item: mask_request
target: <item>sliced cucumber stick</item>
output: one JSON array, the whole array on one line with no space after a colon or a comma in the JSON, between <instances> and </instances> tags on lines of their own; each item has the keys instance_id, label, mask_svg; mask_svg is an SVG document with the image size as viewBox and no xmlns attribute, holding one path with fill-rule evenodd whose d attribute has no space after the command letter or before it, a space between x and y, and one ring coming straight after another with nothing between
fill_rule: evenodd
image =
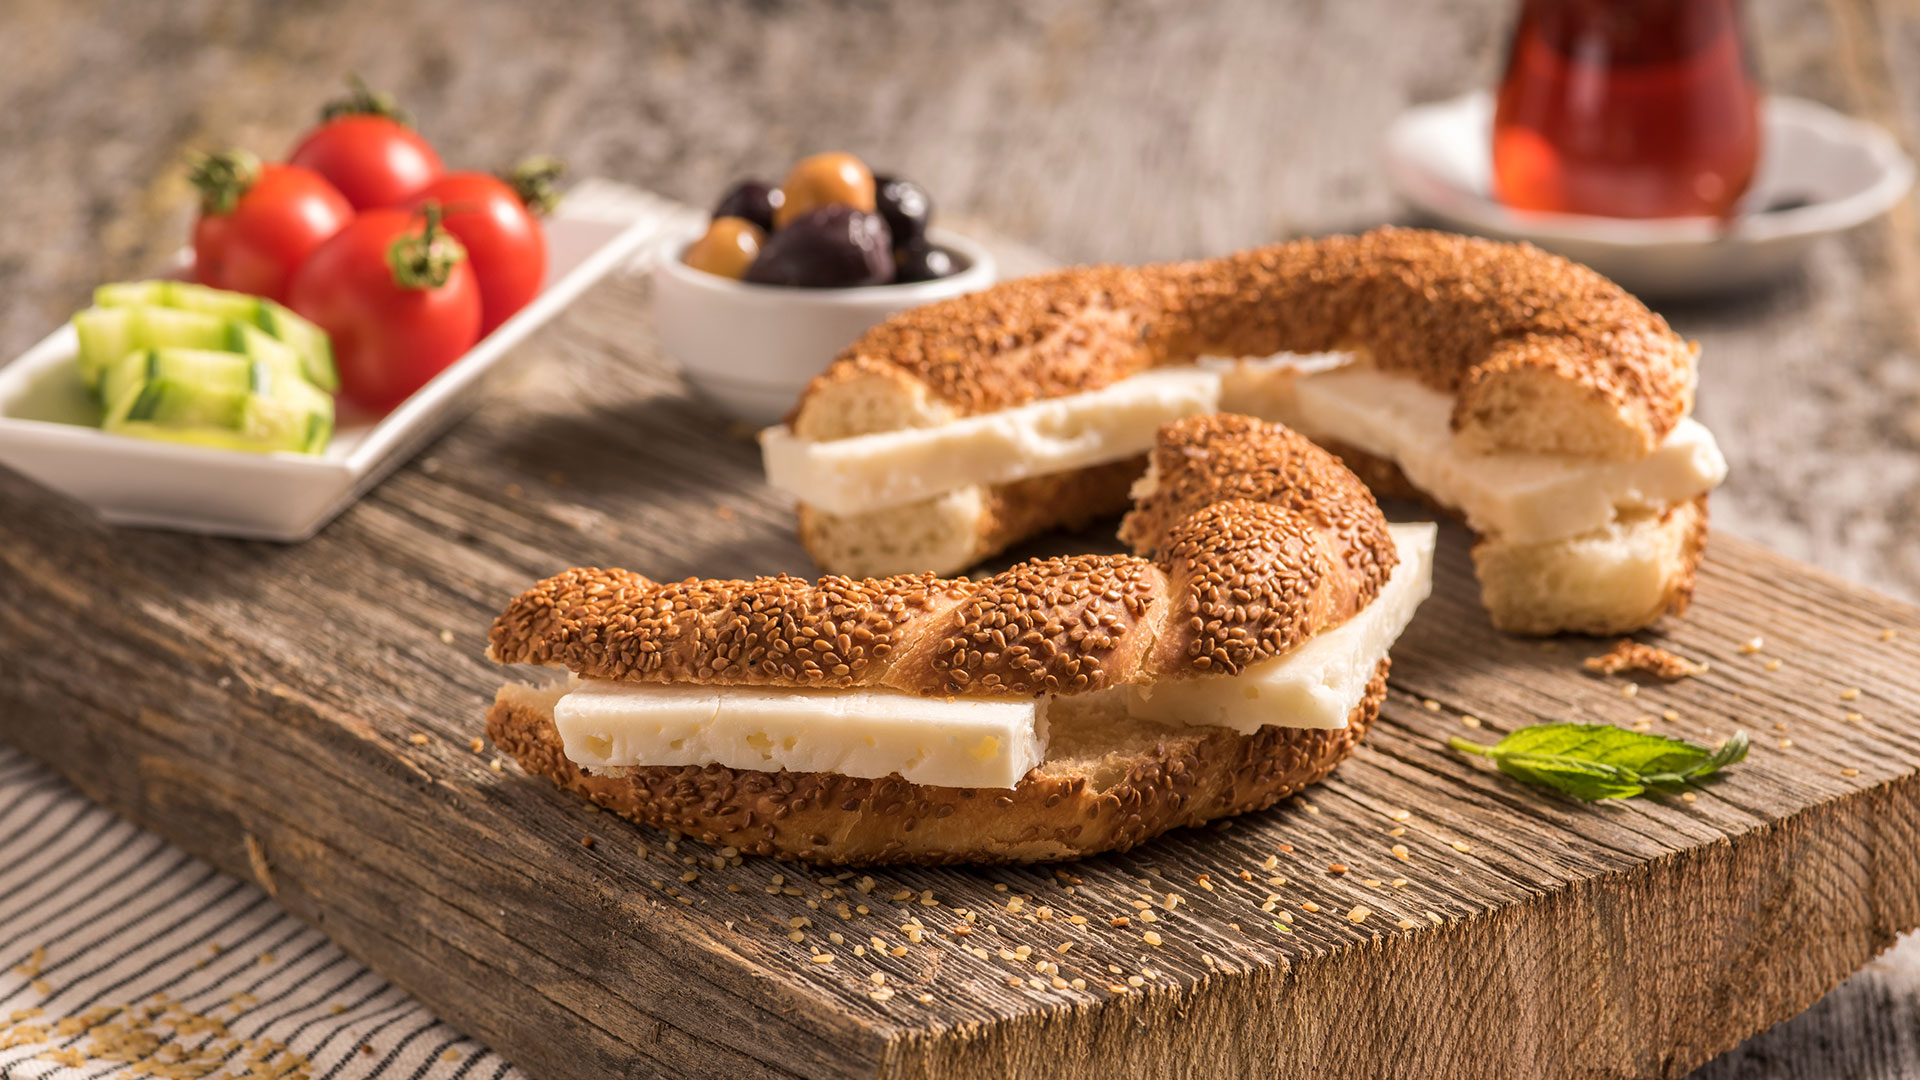
<instances>
[{"instance_id":1,"label":"sliced cucumber stick","mask_svg":"<svg viewBox=\"0 0 1920 1080\"><path fill-rule=\"evenodd\" d=\"M306 379L330 393L339 389L330 341L319 327L275 301L171 279L107 284L95 289L95 304L102 308L166 308L199 313L255 326L287 345L299 356ZM158 347L168 343L154 342L148 347Z\"/></svg>"},{"instance_id":2,"label":"sliced cucumber stick","mask_svg":"<svg viewBox=\"0 0 1920 1080\"><path fill-rule=\"evenodd\" d=\"M277 450L319 453L333 433L333 403L330 396L307 383L285 360L262 359L229 352L166 347L127 354L102 377L102 391L109 403L103 429L123 434L207 446L265 452Z\"/></svg>"}]
</instances>

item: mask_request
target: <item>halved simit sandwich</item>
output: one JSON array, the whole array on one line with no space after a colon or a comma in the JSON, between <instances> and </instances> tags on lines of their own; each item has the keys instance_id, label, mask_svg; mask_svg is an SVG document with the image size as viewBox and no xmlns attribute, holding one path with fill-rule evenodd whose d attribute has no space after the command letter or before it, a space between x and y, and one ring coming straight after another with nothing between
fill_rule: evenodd
<instances>
[{"instance_id":1,"label":"halved simit sandwich","mask_svg":"<svg viewBox=\"0 0 1920 1080\"><path fill-rule=\"evenodd\" d=\"M1158 424L1221 409L1287 423L1332 449L1382 494L1416 494L1462 517L1478 536L1473 554L1486 608L1499 628L1528 633L1632 631L1687 605L1707 530L1706 497L1727 468L1708 430L1691 419L1697 351L1636 299L1591 270L1532 248L1415 230L1383 229L1360 236L1296 241L1217 259L1137 268L1093 267L1040 275L898 315L865 334L809 386L787 424L762 433L768 481L798 497L801 541L824 568L839 573L955 572L1036 533L1122 510ZM1343 354L1339 367L1242 362L1280 354Z\"/></svg>"},{"instance_id":2,"label":"halved simit sandwich","mask_svg":"<svg viewBox=\"0 0 1920 1080\"><path fill-rule=\"evenodd\" d=\"M539 583L512 602L491 629L489 656L502 663L559 666L572 673L566 686L504 686L487 717L490 738L529 770L634 819L753 852L830 863L1038 861L1124 849L1171 828L1264 807L1326 775L1358 745L1384 698L1389 649L1430 589L1433 525L1388 525L1366 487L1333 457L1288 429L1239 416L1204 416L1167 425L1154 453L1160 483L1142 497L1124 527L1152 557L1092 555L1033 560L978 582L935 577L653 581L623 570L574 569Z\"/></svg>"}]
</instances>

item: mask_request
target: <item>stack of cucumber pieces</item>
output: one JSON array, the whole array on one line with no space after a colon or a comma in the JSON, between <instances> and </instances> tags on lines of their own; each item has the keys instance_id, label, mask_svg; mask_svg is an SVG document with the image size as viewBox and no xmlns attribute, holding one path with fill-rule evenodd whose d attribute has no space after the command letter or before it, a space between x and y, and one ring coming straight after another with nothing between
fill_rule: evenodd
<instances>
[{"instance_id":1,"label":"stack of cucumber pieces","mask_svg":"<svg viewBox=\"0 0 1920 1080\"><path fill-rule=\"evenodd\" d=\"M95 291L95 306L75 314L81 374L104 408L103 429L116 433L226 449L320 453L332 437L337 379L329 338L321 329L275 301L178 281L158 280L104 285Z\"/></svg>"}]
</instances>

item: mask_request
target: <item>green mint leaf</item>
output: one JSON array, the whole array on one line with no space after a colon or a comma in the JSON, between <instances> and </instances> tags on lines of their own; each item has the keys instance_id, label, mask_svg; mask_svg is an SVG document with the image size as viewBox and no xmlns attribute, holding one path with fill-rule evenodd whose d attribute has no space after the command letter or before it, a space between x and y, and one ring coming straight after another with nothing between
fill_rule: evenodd
<instances>
[{"instance_id":1,"label":"green mint leaf","mask_svg":"<svg viewBox=\"0 0 1920 1080\"><path fill-rule=\"evenodd\" d=\"M1627 798L1643 793L1647 786L1646 781L1631 769L1559 756L1518 753L1501 755L1495 759L1500 770L1522 781L1552 788L1588 802L1609 798Z\"/></svg>"},{"instance_id":2,"label":"green mint leaf","mask_svg":"<svg viewBox=\"0 0 1920 1080\"><path fill-rule=\"evenodd\" d=\"M1643 775L1668 773L1685 774L1707 761L1712 751L1683 740L1606 725L1570 723L1548 723L1518 729L1494 746L1495 755L1520 753L1558 757L1621 767Z\"/></svg>"},{"instance_id":3,"label":"green mint leaf","mask_svg":"<svg viewBox=\"0 0 1920 1080\"><path fill-rule=\"evenodd\" d=\"M1508 775L1532 784L1548 787L1587 801L1638 796L1652 786L1685 783L1742 760L1748 752L1748 739L1744 732L1736 732L1717 751L1675 738L1605 725L1548 722L1516 730L1490 747L1455 737L1448 744L1457 751L1489 757Z\"/></svg>"}]
</instances>

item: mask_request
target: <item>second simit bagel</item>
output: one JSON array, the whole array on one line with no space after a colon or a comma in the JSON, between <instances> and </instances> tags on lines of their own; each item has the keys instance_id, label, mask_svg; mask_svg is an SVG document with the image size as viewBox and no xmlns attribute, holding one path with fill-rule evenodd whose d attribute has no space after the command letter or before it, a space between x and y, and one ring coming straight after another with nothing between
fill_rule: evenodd
<instances>
[{"instance_id":1,"label":"second simit bagel","mask_svg":"<svg viewBox=\"0 0 1920 1080\"><path fill-rule=\"evenodd\" d=\"M1494 624L1517 633L1625 633L1686 607L1707 530L1706 495L1726 475L1711 433L1691 419L1697 352L1640 302L1594 271L1533 248L1416 230L1384 229L1358 236L1295 241L1217 259L1134 268L1090 267L1044 274L898 315L868 332L808 387L787 424L762 434L769 481L798 497L802 541L822 567L849 575L958 570L1041 531L1121 510L1162 422L1222 410L1282 421L1333 449L1386 494L1417 494L1462 516L1477 534L1474 561ZM1246 362L1279 354L1342 354L1334 367Z\"/></svg>"}]
</instances>

